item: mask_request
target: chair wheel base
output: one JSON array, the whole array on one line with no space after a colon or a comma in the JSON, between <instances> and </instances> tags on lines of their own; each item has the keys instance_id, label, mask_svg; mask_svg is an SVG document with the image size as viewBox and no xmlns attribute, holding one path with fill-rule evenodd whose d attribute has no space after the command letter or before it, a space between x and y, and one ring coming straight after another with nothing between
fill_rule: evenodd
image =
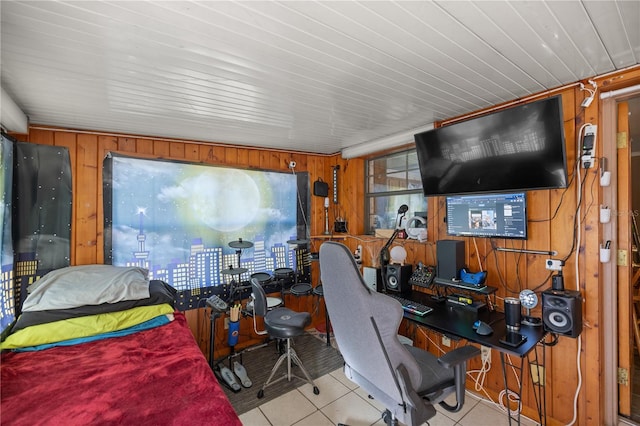
<instances>
[{"instance_id":1,"label":"chair wheel base","mask_svg":"<svg viewBox=\"0 0 640 426\"><path fill-rule=\"evenodd\" d=\"M385 410L382 414L382 418L383 420L387 426L397 426L398 424L398 420L394 418L392 414L389 410Z\"/></svg>"},{"instance_id":2,"label":"chair wheel base","mask_svg":"<svg viewBox=\"0 0 640 426\"><path fill-rule=\"evenodd\" d=\"M257 394L257 398L260 399L264 397L264 390L261 389Z\"/></svg>"},{"instance_id":3,"label":"chair wheel base","mask_svg":"<svg viewBox=\"0 0 640 426\"><path fill-rule=\"evenodd\" d=\"M318 395L320 392L318 387L316 386L314 386L313 389L313 393L316 395Z\"/></svg>"}]
</instances>

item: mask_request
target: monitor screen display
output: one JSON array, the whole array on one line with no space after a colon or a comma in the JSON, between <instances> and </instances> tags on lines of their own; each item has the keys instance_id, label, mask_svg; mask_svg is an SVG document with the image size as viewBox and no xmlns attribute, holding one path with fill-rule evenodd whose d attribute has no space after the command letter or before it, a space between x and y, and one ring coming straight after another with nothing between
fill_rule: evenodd
<instances>
[{"instance_id":1,"label":"monitor screen display","mask_svg":"<svg viewBox=\"0 0 640 426\"><path fill-rule=\"evenodd\" d=\"M527 239L526 195L523 191L518 193L506 193L446 196L447 226L447 234L453 236Z\"/></svg>"},{"instance_id":2,"label":"monitor screen display","mask_svg":"<svg viewBox=\"0 0 640 426\"><path fill-rule=\"evenodd\" d=\"M567 184L566 158L561 96L549 98L517 106L415 135L416 148L424 194L430 196L488 192L510 192L541 189L566 188Z\"/></svg>"}]
</instances>

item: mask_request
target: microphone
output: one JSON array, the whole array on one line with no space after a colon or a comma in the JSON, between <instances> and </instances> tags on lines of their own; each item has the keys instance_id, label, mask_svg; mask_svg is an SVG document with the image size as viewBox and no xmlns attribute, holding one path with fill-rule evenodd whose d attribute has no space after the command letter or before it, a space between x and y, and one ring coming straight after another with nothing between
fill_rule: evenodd
<instances>
[{"instance_id":1,"label":"microphone","mask_svg":"<svg viewBox=\"0 0 640 426\"><path fill-rule=\"evenodd\" d=\"M406 213L409 209L409 208L406 204L402 204L398 210L398 211L396 219L396 229L401 229L402 227L402 219L405 217Z\"/></svg>"},{"instance_id":2,"label":"microphone","mask_svg":"<svg viewBox=\"0 0 640 426\"><path fill-rule=\"evenodd\" d=\"M386 243L382 248L379 255L380 261L381 274L384 285L384 290L386 291L388 284L388 279L386 274L387 266L390 261L390 256L389 247L400 233L400 232L404 232L400 227L402 220L406 213L409 209L408 205L402 204L398 210L396 221L396 226L394 231L391 236ZM400 223L398 223L398 218L400 219Z\"/></svg>"}]
</instances>

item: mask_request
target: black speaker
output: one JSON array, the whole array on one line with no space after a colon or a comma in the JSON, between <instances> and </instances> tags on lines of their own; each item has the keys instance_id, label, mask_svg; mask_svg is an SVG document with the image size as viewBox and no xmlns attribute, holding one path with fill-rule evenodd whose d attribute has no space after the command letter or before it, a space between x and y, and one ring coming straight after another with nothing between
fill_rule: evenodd
<instances>
[{"instance_id":1,"label":"black speaker","mask_svg":"<svg viewBox=\"0 0 640 426\"><path fill-rule=\"evenodd\" d=\"M575 337L579 336L582 330L582 297L579 291L563 290L555 290L552 289L542 292L542 314L545 330L554 333L570 337Z\"/></svg>"},{"instance_id":2,"label":"black speaker","mask_svg":"<svg viewBox=\"0 0 640 426\"><path fill-rule=\"evenodd\" d=\"M460 272L465 266L465 245L464 241L454 240L438 240L436 244L437 270L437 277L446 280L460 280Z\"/></svg>"},{"instance_id":3,"label":"black speaker","mask_svg":"<svg viewBox=\"0 0 640 426\"><path fill-rule=\"evenodd\" d=\"M385 285L387 291L392 292L407 293L411 291L411 286L409 283L409 279L412 273L413 265L407 265L389 264L386 268L386 276Z\"/></svg>"},{"instance_id":4,"label":"black speaker","mask_svg":"<svg viewBox=\"0 0 640 426\"><path fill-rule=\"evenodd\" d=\"M313 192L315 196L326 197L328 196L328 183L325 182L320 179L318 179L318 180L314 182Z\"/></svg>"}]
</instances>

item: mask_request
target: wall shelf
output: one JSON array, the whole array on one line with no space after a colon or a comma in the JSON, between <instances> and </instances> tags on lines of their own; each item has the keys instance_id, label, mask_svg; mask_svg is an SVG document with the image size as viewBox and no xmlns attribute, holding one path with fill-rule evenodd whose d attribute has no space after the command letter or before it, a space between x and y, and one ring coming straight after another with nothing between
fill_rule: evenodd
<instances>
[{"instance_id":1,"label":"wall shelf","mask_svg":"<svg viewBox=\"0 0 640 426\"><path fill-rule=\"evenodd\" d=\"M310 236L310 239L317 239L336 240L345 240L347 237L347 235L337 234L331 234L327 235L318 235Z\"/></svg>"}]
</instances>

